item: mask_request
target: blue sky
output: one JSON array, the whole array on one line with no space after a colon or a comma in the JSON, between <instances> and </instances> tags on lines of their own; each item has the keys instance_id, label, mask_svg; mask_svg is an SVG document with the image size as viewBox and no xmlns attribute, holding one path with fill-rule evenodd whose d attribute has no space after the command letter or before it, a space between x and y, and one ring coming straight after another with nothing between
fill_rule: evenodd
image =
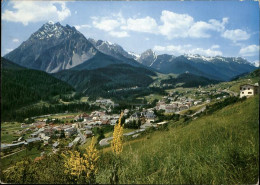
<instances>
[{"instance_id":1,"label":"blue sky","mask_svg":"<svg viewBox=\"0 0 260 185\"><path fill-rule=\"evenodd\" d=\"M2 56L18 46L45 23L50 20L55 22L59 21L63 25L68 24L75 27L88 38L100 39L121 45L125 50L134 52L139 54L148 49L152 49L158 54L166 53L175 55L188 54L199 54L207 56L232 56L236 57L241 56L251 62L255 62L259 61L259 2L255 1L166 1L75 1L47 1L43 2L39 1L5 1L2 4L2 44L1 54Z\"/></svg>"}]
</instances>

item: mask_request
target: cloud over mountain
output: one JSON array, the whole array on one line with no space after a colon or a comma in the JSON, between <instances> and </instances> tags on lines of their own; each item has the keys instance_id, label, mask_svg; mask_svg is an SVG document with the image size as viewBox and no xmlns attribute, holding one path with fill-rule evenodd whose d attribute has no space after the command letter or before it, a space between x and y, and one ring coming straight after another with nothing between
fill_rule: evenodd
<instances>
[{"instance_id":1,"label":"cloud over mountain","mask_svg":"<svg viewBox=\"0 0 260 185\"><path fill-rule=\"evenodd\" d=\"M25 25L27 25L32 22L36 22L52 20L55 21L62 21L66 18L71 15L70 9L66 6L66 2L58 1L11 1L8 3L11 3L14 10L5 10L2 15L2 20L13 22L19 22Z\"/></svg>"}]
</instances>

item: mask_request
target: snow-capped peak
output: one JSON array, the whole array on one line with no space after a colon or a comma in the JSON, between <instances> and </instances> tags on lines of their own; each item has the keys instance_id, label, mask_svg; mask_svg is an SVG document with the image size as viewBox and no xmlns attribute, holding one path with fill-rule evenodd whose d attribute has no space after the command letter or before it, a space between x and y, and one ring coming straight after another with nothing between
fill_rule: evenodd
<instances>
[{"instance_id":1,"label":"snow-capped peak","mask_svg":"<svg viewBox=\"0 0 260 185\"><path fill-rule=\"evenodd\" d=\"M130 51L129 53L128 51L128 54L135 57L136 58L140 58L140 55Z\"/></svg>"},{"instance_id":2,"label":"snow-capped peak","mask_svg":"<svg viewBox=\"0 0 260 185\"><path fill-rule=\"evenodd\" d=\"M53 25L55 23L52 21L48 21L48 24Z\"/></svg>"},{"instance_id":3,"label":"snow-capped peak","mask_svg":"<svg viewBox=\"0 0 260 185\"><path fill-rule=\"evenodd\" d=\"M60 24L59 22L55 23L51 21L49 21L43 25L39 30L32 35L33 39L34 38L42 40L45 39L54 38L52 37L58 38L62 35L69 35L75 32L75 29L67 25L65 27Z\"/></svg>"},{"instance_id":4,"label":"snow-capped peak","mask_svg":"<svg viewBox=\"0 0 260 185\"><path fill-rule=\"evenodd\" d=\"M109 45L115 45L113 43L109 41L105 41L105 43L107 43Z\"/></svg>"}]
</instances>

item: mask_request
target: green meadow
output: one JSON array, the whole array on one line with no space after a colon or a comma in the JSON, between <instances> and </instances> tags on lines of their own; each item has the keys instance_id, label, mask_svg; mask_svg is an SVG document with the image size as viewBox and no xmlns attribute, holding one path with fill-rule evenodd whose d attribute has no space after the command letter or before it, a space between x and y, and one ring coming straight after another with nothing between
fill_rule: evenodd
<instances>
[{"instance_id":1,"label":"green meadow","mask_svg":"<svg viewBox=\"0 0 260 185\"><path fill-rule=\"evenodd\" d=\"M206 115L199 118L188 123L183 123L182 120L178 122L169 122L169 130L160 131L156 131L150 134L149 133L135 141L125 142L120 161L121 166L119 174L119 182L123 184L130 184L134 183L141 184L252 184L256 183L258 179L259 163L259 146L258 97L253 97L246 100L226 107L210 115ZM111 160L111 152L109 148L105 148L101 156L99 172L97 178L97 183L109 183L110 167L108 164Z\"/></svg>"}]
</instances>

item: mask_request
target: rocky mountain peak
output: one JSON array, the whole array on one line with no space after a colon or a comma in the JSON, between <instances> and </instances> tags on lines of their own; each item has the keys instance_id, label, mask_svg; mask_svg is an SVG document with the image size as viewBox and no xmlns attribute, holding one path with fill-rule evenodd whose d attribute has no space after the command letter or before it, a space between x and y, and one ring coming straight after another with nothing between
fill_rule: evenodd
<instances>
[{"instance_id":1,"label":"rocky mountain peak","mask_svg":"<svg viewBox=\"0 0 260 185\"><path fill-rule=\"evenodd\" d=\"M72 34L78 31L73 27L68 26L70 25L62 26L59 22L55 23L51 21L50 21L46 23L40 28L40 29L33 34L32 35L30 39L34 39L41 40L50 39L56 38L57 39L61 37L62 36L67 36Z\"/></svg>"}]
</instances>

